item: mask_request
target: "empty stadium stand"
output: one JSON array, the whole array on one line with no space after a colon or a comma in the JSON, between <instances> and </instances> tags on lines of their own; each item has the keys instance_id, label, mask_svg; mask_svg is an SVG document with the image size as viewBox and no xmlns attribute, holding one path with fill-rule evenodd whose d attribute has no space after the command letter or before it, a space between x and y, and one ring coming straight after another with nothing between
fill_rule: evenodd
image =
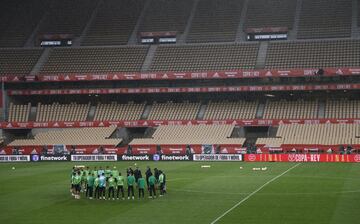
<instances>
[{"instance_id":1,"label":"empty stadium stand","mask_svg":"<svg viewBox=\"0 0 360 224\"><path fill-rule=\"evenodd\" d=\"M277 138L258 138L256 144L260 145L264 144L273 147L277 147L282 144L297 145L337 145L360 144L360 126L356 124L307 124L303 125L293 124L291 125L280 125L276 134Z\"/></svg>"},{"instance_id":2,"label":"empty stadium stand","mask_svg":"<svg viewBox=\"0 0 360 224\"><path fill-rule=\"evenodd\" d=\"M217 102L212 102L211 100L207 106L207 108L204 115L204 120L219 119L223 120L228 119L251 119L255 118L257 109L258 103L257 101L248 102L244 101L240 101L230 102L225 101Z\"/></svg>"},{"instance_id":3,"label":"empty stadium stand","mask_svg":"<svg viewBox=\"0 0 360 224\"><path fill-rule=\"evenodd\" d=\"M340 100L327 100L325 106L325 118L360 118L360 101L358 100L338 99Z\"/></svg>"},{"instance_id":4,"label":"empty stadium stand","mask_svg":"<svg viewBox=\"0 0 360 224\"><path fill-rule=\"evenodd\" d=\"M40 34L71 34L77 37L79 37L81 34L98 2L98 0L75 0L77 1L69 0L63 0L61 1L53 1L44 21L40 26L38 32Z\"/></svg>"},{"instance_id":5,"label":"empty stadium stand","mask_svg":"<svg viewBox=\"0 0 360 224\"><path fill-rule=\"evenodd\" d=\"M86 128L68 129L56 130L45 132L40 133L35 135L34 139L22 139L16 140L10 143L9 146L34 146L55 145L59 144L68 145L102 145L115 146L121 143L122 139L110 139L110 137L115 131L117 127L102 127L98 128Z\"/></svg>"},{"instance_id":6,"label":"empty stadium stand","mask_svg":"<svg viewBox=\"0 0 360 224\"><path fill-rule=\"evenodd\" d=\"M112 72L140 71L145 58L148 47L140 46L126 46L122 47L114 47L92 48L88 47L80 48L56 48L52 50L47 61L41 71L41 73L89 73Z\"/></svg>"},{"instance_id":7,"label":"empty stadium stand","mask_svg":"<svg viewBox=\"0 0 360 224\"><path fill-rule=\"evenodd\" d=\"M98 103L95 114L94 120L97 121L108 121L129 120L140 120L141 118L142 112L144 111L145 103L135 103L131 102L124 104L118 104L117 102L113 102L110 104L106 104Z\"/></svg>"},{"instance_id":8,"label":"empty stadium stand","mask_svg":"<svg viewBox=\"0 0 360 224\"><path fill-rule=\"evenodd\" d=\"M149 0L151 1L146 11L143 19L140 25L139 32L145 32L168 31L176 31L179 33L183 33L184 30L193 5L194 0Z\"/></svg>"},{"instance_id":9,"label":"empty stadium stand","mask_svg":"<svg viewBox=\"0 0 360 224\"><path fill-rule=\"evenodd\" d=\"M29 0L25 1L19 0L2 0L0 10L0 47L23 47L25 43L43 16L45 12L49 6L50 1L44 0Z\"/></svg>"},{"instance_id":10,"label":"empty stadium stand","mask_svg":"<svg viewBox=\"0 0 360 224\"><path fill-rule=\"evenodd\" d=\"M244 2L243 0L200 0L197 7L191 26L187 39L187 43L212 42L230 42L235 40L237 29L240 19L242 9Z\"/></svg>"},{"instance_id":11,"label":"empty stadium stand","mask_svg":"<svg viewBox=\"0 0 360 224\"><path fill-rule=\"evenodd\" d=\"M260 44L254 43L248 43L246 44L212 44L190 45L166 46L159 46L156 52L150 68L151 71L197 71L220 70L228 70L246 68L254 68L256 63L257 52Z\"/></svg>"},{"instance_id":12,"label":"empty stadium stand","mask_svg":"<svg viewBox=\"0 0 360 224\"><path fill-rule=\"evenodd\" d=\"M12 49L8 48L10 49L0 49L0 75L4 75L6 74L10 75L13 74L29 74L34 66L37 62L42 53L42 49Z\"/></svg>"},{"instance_id":13,"label":"empty stadium stand","mask_svg":"<svg viewBox=\"0 0 360 224\"><path fill-rule=\"evenodd\" d=\"M26 122L30 119L29 118L31 107L31 103L29 103L25 105L16 105L12 103L11 102L9 106L8 117L8 121L11 122Z\"/></svg>"},{"instance_id":14,"label":"empty stadium stand","mask_svg":"<svg viewBox=\"0 0 360 224\"><path fill-rule=\"evenodd\" d=\"M318 101L312 100L314 101L306 101L302 100L292 101L280 100L278 101L268 100L265 106L263 118L268 119L298 119L313 118L317 118L318 116Z\"/></svg>"},{"instance_id":15,"label":"empty stadium stand","mask_svg":"<svg viewBox=\"0 0 360 224\"><path fill-rule=\"evenodd\" d=\"M45 104L38 103L37 108L36 121L42 122L53 121L86 121L90 107L90 103L88 104L79 104L75 103L65 104L54 103L49 105Z\"/></svg>"},{"instance_id":16,"label":"empty stadium stand","mask_svg":"<svg viewBox=\"0 0 360 224\"><path fill-rule=\"evenodd\" d=\"M245 24L245 28L256 28L277 27L286 27L292 29L293 26L296 7L296 0L257 0L255 1L249 1L247 10L247 14Z\"/></svg>"},{"instance_id":17,"label":"empty stadium stand","mask_svg":"<svg viewBox=\"0 0 360 224\"><path fill-rule=\"evenodd\" d=\"M360 40L322 40L320 41L308 41L286 42L270 42L267 52L266 64L266 68L313 68L336 67L356 67L360 66Z\"/></svg>"},{"instance_id":18,"label":"empty stadium stand","mask_svg":"<svg viewBox=\"0 0 360 224\"><path fill-rule=\"evenodd\" d=\"M176 145L209 144L237 144L241 145L244 144L245 140L244 138L230 138L232 132L235 126L229 125L209 125L187 126L180 126L174 125L172 126L159 126L156 130L152 137L153 138L133 139L130 143L130 145L156 144L157 145L166 144L170 145L172 144Z\"/></svg>"},{"instance_id":19,"label":"empty stadium stand","mask_svg":"<svg viewBox=\"0 0 360 224\"><path fill-rule=\"evenodd\" d=\"M200 108L201 103L194 103L188 102L176 103L172 102L160 103L154 102L148 118L150 120L192 120L196 119L196 117Z\"/></svg>"},{"instance_id":20,"label":"empty stadium stand","mask_svg":"<svg viewBox=\"0 0 360 224\"><path fill-rule=\"evenodd\" d=\"M346 37L351 37L351 22L352 14L351 16L352 1L346 0L319 0L315 1L311 0L302 0L302 7L299 24L298 37L299 39L314 38L323 38Z\"/></svg>"},{"instance_id":21,"label":"empty stadium stand","mask_svg":"<svg viewBox=\"0 0 360 224\"><path fill-rule=\"evenodd\" d=\"M118 45L127 44L129 38L137 22L137 20L142 10L144 5L144 1L142 0L133 1L133 0L107 0L102 2L97 13L95 18L90 27L81 45Z\"/></svg>"}]
</instances>

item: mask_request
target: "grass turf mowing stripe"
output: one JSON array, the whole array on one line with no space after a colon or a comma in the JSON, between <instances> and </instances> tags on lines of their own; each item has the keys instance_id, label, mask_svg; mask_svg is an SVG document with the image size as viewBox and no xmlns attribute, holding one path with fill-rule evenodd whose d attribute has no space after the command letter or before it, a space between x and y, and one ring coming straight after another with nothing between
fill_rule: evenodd
<instances>
[{"instance_id":1,"label":"grass turf mowing stripe","mask_svg":"<svg viewBox=\"0 0 360 224\"><path fill-rule=\"evenodd\" d=\"M251 197L268 185L274 181L281 177L287 173L301 164L302 163L299 163L291 167L282 173L268 181L264 184L251 193L247 196L232 207L226 211L221 215L211 222L211 224L215 224L217 222L226 215L233 210L246 201Z\"/></svg>"}]
</instances>

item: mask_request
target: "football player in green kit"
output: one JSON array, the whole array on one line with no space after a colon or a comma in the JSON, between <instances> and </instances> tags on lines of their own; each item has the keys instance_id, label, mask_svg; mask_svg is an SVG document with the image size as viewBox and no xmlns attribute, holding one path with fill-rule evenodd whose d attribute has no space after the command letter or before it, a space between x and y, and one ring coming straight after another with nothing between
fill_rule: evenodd
<instances>
[{"instance_id":1,"label":"football player in green kit","mask_svg":"<svg viewBox=\"0 0 360 224\"><path fill-rule=\"evenodd\" d=\"M108 187L109 185L108 192L108 198L110 201L112 195L112 200L115 200L115 191L116 183L115 179L111 173L110 176L108 179Z\"/></svg>"},{"instance_id":2,"label":"football player in green kit","mask_svg":"<svg viewBox=\"0 0 360 224\"><path fill-rule=\"evenodd\" d=\"M149 179L148 177L149 187L149 191L150 195L149 198L156 198L156 193L155 188L156 180L155 176L151 173Z\"/></svg>"},{"instance_id":3,"label":"football player in green kit","mask_svg":"<svg viewBox=\"0 0 360 224\"><path fill-rule=\"evenodd\" d=\"M95 199L99 199L100 195L99 184L99 177L101 176L97 175L94 181L94 189L95 189L94 193L94 197Z\"/></svg>"},{"instance_id":4,"label":"football player in green kit","mask_svg":"<svg viewBox=\"0 0 360 224\"><path fill-rule=\"evenodd\" d=\"M137 182L138 186L139 196L139 199L144 198L145 181L145 180L140 173L138 180L138 184Z\"/></svg>"},{"instance_id":5,"label":"football player in green kit","mask_svg":"<svg viewBox=\"0 0 360 224\"><path fill-rule=\"evenodd\" d=\"M134 190L135 178L132 172L130 172L128 177L127 177L128 193L128 199L130 199L130 195L134 201Z\"/></svg>"},{"instance_id":6,"label":"football player in green kit","mask_svg":"<svg viewBox=\"0 0 360 224\"><path fill-rule=\"evenodd\" d=\"M75 194L75 199L80 199L81 183L81 173L82 172L78 171L74 178L74 182Z\"/></svg>"},{"instance_id":7,"label":"football player in green kit","mask_svg":"<svg viewBox=\"0 0 360 224\"><path fill-rule=\"evenodd\" d=\"M120 172L117 178L116 177L117 185L117 198L119 201L119 195L121 190L122 197L123 201L125 199L124 194L124 186L125 180L123 176L122 176Z\"/></svg>"},{"instance_id":8,"label":"football player in green kit","mask_svg":"<svg viewBox=\"0 0 360 224\"><path fill-rule=\"evenodd\" d=\"M93 173L90 174L90 172L88 176L87 175L86 193L86 197L89 197L87 198L92 199L93 195L94 186L95 178Z\"/></svg>"}]
</instances>

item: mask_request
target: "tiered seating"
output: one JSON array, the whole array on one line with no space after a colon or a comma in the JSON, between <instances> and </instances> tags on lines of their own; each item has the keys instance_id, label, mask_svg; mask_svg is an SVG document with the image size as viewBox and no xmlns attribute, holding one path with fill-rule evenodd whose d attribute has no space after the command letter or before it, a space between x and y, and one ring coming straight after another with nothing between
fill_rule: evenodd
<instances>
[{"instance_id":1,"label":"tiered seating","mask_svg":"<svg viewBox=\"0 0 360 224\"><path fill-rule=\"evenodd\" d=\"M83 41L82 45L115 45L126 44L136 24L138 17L143 9L144 1L142 0L132 1L134 0L105 0L100 6L96 15L96 16L89 29L86 36Z\"/></svg>"},{"instance_id":2,"label":"tiered seating","mask_svg":"<svg viewBox=\"0 0 360 224\"><path fill-rule=\"evenodd\" d=\"M168 0L164 1L160 0L150 0L149 6L146 11L143 19L141 23L139 31L142 32L167 31L176 31L182 34L184 30L193 5L194 0Z\"/></svg>"},{"instance_id":3,"label":"tiered seating","mask_svg":"<svg viewBox=\"0 0 360 224\"><path fill-rule=\"evenodd\" d=\"M99 0L75 0L77 1L69 0L63 0L61 1L53 1L51 8L47 14L46 18L39 28L39 34L71 34L76 36L80 36Z\"/></svg>"},{"instance_id":4,"label":"tiered seating","mask_svg":"<svg viewBox=\"0 0 360 224\"><path fill-rule=\"evenodd\" d=\"M111 135L116 131L116 127L104 127L102 128L85 128L67 129L57 130L40 133L35 135L34 139L26 139L16 140L10 143L9 146L33 146L54 145L58 144L69 145L102 145L115 146L121 143L122 139L110 139Z\"/></svg>"},{"instance_id":5,"label":"tiered seating","mask_svg":"<svg viewBox=\"0 0 360 224\"><path fill-rule=\"evenodd\" d=\"M160 103L154 102L148 118L150 120L191 120L196 119L197 114L200 108L201 103L192 103L188 102L178 103L169 102L165 103Z\"/></svg>"},{"instance_id":6,"label":"tiered seating","mask_svg":"<svg viewBox=\"0 0 360 224\"><path fill-rule=\"evenodd\" d=\"M287 27L292 30L294 20L296 5L297 0L257 0L255 1L249 1L247 11L246 21L245 24L245 28L255 28L276 27Z\"/></svg>"},{"instance_id":7,"label":"tiered seating","mask_svg":"<svg viewBox=\"0 0 360 224\"><path fill-rule=\"evenodd\" d=\"M0 47L23 47L25 43L40 20L48 6L51 1L45 0L29 0L25 1L21 0L2 0L0 10Z\"/></svg>"},{"instance_id":8,"label":"tiered seating","mask_svg":"<svg viewBox=\"0 0 360 224\"><path fill-rule=\"evenodd\" d=\"M350 37L351 33L352 13L352 1L346 0L303 0L299 24L298 38L322 38L345 37Z\"/></svg>"},{"instance_id":9,"label":"tiered seating","mask_svg":"<svg viewBox=\"0 0 360 224\"><path fill-rule=\"evenodd\" d=\"M244 144L245 140L244 138L230 138L232 132L235 126L229 125L208 125L186 126L179 126L174 125L174 126L159 126L151 138L141 139L134 139L130 143L130 145L141 144L139 145L146 144L182 144L237 144L241 145Z\"/></svg>"},{"instance_id":10,"label":"tiered seating","mask_svg":"<svg viewBox=\"0 0 360 224\"><path fill-rule=\"evenodd\" d=\"M8 121L11 122L26 122L30 119L29 118L31 107L31 103L29 103L26 105L16 105L12 103L11 102L9 106Z\"/></svg>"},{"instance_id":11,"label":"tiered seating","mask_svg":"<svg viewBox=\"0 0 360 224\"><path fill-rule=\"evenodd\" d=\"M42 49L0 49L0 75L9 74L29 74L37 62L39 58L42 53Z\"/></svg>"},{"instance_id":12,"label":"tiered seating","mask_svg":"<svg viewBox=\"0 0 360 224\"><path fill-rule=\"evenodd\" d=\"M339 145L360 144L360 125L356 124L306 124L304 125L294 124L291 125L283 125L279 126L277 133L277 138L258 138L256 144L265 144L274 147L279 146L282 144L289 144L312 145Z\"/></svg>"},{"instance_id":13,"label":"tiered seating","mask_svg":"<svg viewBox=\"0 0 360 224\"><path fill-rule=\"evenodd\" d=\"M38 103L37 109L36 120L37 121L41 122L52 121L86 121L90 107L90 103L88 104L76 104L78 103L64 104L54 103L50 105L49 105Z\"/></svg>"},{"instance_id":14,"label":"tiered seating","mask_svg":"<svg viewBox=\"0 0 360 224\"><path fill-rule=\"evenodd\" d=\"M242 101L231 102L223 101L221 102L209 102L209 103L205 112L204 117L205 120L210 119L251 119L255 118L258 104L258 102L254 101L250 102Z\"/></svg>"},{"instance_id":15,"label":"tiered seating","mask_svg":"<svg viewBox=\"0 0 360 224\"><path fill-rule=\"evenodd\" d=\"M128 71L140 71L148 49L147 47L139 46L134 47L96 48L55 48L51 53L47 62L42 69L41 73L92 73Z\"/></svg>"},{"instance_id":16,"label":"tiered seating","mask_svg":"<svg viewBox=\"0 0 360 224\"><path fill-rule=\"evenodd\" d=\"M257 53L259 46L257 43L247 44L217 44L195 45L163 46L159 46L156 52L150 69L153 71L197 71L220 70L228 70L246 68L254 68L256 63Z\"/></svg>"},{"instance_id":17,"label":"tiered seating","mask_svg":"<svg viewBox=\"0 0 360 224\"><path fill-rule=\"evenodd\" d=\"M326 41L305 41L297 42L277 43L271 42L267 51L266 68L311 68L334 67L343 67L360 66L360 40L336 40L334 41L328 40Z\"/></svg>"},{"instance_id":18,"label":"tiered seating","mask_svg":"<svg viewBox=\"0 0 360 224\"><path fill-rule=\"evenodd\" d=\"M239 24L240 20L241 13L243 5L244 0L200 0L197 6L196 12L192 22L191 27L189 34L187 38L187 42L227 42L234 41L236 36L237 28Z\"/></svg>"},{"instance_id":19,"label":"tiered seating","mask_svg":"<svg viewBox=\"0 0 360 224\"><path fill-rule=\"evenodd\" d=\"M113 102L110 104L103 104L99 103L96 108L96 110L94 120L99 121L103 121L107 120L108 121L129 120L140 120L143 111L145 106L145 103L138 104L131 102L130 102L126 104L118 104L117 102Z\"/></svg>"},{"instance_id":20,"label":"tiered seating","mask_svg":"<svg viewBox=\"0 0 360 224\"><path fill-rule=\"evenodd\" d=\"M338 99L340 100L328 100L326 101L325 110L325 118L360 118L360 101L358 100Z\"/></svg>"},{"instance_id":21,"label":"tiered seating","mask_svg":"<svg viewBox=\"0 0 360 224\"><path fill-rule=\"evenodd\" d=\"M303 101L305 100L289 101L284 100L276 101L272 101L268 100L266 104L264 111L264 113L263 118L268 119L298 119L313 118L317 118L318 116L318 101Z\"/></svg>"}]
</instances>

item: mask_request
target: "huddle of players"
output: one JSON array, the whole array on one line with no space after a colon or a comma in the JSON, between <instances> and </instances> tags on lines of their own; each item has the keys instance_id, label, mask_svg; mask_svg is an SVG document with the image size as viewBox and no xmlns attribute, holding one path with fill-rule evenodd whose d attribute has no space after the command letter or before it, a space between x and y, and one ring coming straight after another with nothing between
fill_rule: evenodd
<instances>
[{"instance_id":1,"label":"huddle of players","mask_svg":"<svg viewBox=\"0 0 360 224\"><path fill-rule=\"evenodd\" d=\"M116 193L116 199L119 200L121 192L122 199L125 200L125 195L124 191L125 185L125 179L118 170L117 171L115 166L112 171L108 165L105 169L96 167L92 170L88 167L79 169L75 167L73 168L71 178L71 192L75 199L80 199L80 193L84 191L87 198L92 199L101 199L106 200L106 190L107 192L107 199L115 200L115 191ZM128 199L134 199L134 185L138 188L139 199L145 197L145 183L146 181L149 198L156 198L156 187L158 184L160 191L160 196L163 196L166 192L166 177L164 172L155 168L154 175L148 166L145 175L147 179L143 178L141 171L137 166L134 171L130 166L126 171L127 175L126 180L127 193Z\"/></svg>"}]
</instances>

